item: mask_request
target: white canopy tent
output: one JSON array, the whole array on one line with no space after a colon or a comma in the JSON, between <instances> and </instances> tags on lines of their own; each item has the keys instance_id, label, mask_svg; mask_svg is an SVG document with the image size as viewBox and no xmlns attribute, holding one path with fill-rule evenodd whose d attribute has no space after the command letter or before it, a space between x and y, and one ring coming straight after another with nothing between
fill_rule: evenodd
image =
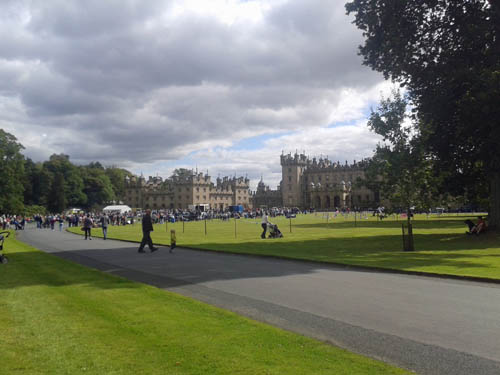
<instances>
[{"instance_id":1,"label":"white canopy tent","mask_svg":"<svg viewBox=\"0 0 500 375\"><path fill-rule=\"evenodd\" d=\"M121 214L132 211L132 210L129 206L125 205L111 205L103 208L103 212L108 213L114 213L118 212Z\"/></svg>"}]
</instances>

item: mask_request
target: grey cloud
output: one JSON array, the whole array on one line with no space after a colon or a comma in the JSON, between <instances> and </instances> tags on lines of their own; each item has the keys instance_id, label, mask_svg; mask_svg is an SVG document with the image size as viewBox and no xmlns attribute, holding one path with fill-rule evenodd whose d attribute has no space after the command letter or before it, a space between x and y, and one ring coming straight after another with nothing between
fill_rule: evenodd
<instances>
[{"instance_id":1,"label":"grey cloud","mask_svg":"<svg viewBox=\"0 0 500 375\"><path fill-rule=\"evenodd\" d=\"M154 17L168 5L169 1L157 1L151 0L147 1L135 0L89 0L83 1L49 0L51 1L35 2L31 5L31 19L29 27L34 33L51 34L61 38L87 38L104 34L119 33L125 29L129 29L140 25Z\"/></svg>"},{"instance_id":2,"label":"grey cloud","mask_svg":"<svg viewBox=\"0 0 500 375\"><path fill-rule=\"evenodd\" d=\"M334 106L343 87L367 88L380 81L380 76L361 66L356 50L361 38L345 15L342 1L310 0L290 1L275 9L259 23L243 29L242 24L225 25L211 18L191 14L166 21L158 17L171 5L171 1L94 0L85 2L61 0L37 2L22 2L22 9L32 16L28 23L23 16L9 21L8 27L18 26L0 42L0 79L0 95L17 95L21 100L31 120L59 136L47 138L47 149L72 155L72 159L80 161L99 160L117 163L145 163L157 160L172 160L186 155L204 142L210 141L214 145L268 132L289 131L325 124L329 115L329 106ZM31 64L27 71L2 68L1 59ZM0 11L8 9L16 15L14 1L0 6ZM1 18L0 30L6 30L7 21Z\"/></svg>"}]
</instances>

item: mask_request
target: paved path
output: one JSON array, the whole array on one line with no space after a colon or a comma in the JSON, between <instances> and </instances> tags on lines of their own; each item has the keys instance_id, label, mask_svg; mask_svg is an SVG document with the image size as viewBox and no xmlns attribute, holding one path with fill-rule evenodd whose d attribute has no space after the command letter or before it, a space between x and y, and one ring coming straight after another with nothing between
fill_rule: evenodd
<instances>
[{"instance_id":1,"label":"paved path","mask_svg":"<svg viewBox=\"0 0 500 375\"><path fill-rule=\"evenodd\" d=\"M154 253L138 254L136 244L98 239L86 242L82 237L64 232L31 229L20 233L20 239L40 249L103 271L153 285L206 302L279 327L336 344L347 349L409 369L421 374L500 374L500 285L404 275L361 271L326 265L249 256L231 255L182 249L176 249L171 255L165 247Z\"/></svg>"}]
</instances>

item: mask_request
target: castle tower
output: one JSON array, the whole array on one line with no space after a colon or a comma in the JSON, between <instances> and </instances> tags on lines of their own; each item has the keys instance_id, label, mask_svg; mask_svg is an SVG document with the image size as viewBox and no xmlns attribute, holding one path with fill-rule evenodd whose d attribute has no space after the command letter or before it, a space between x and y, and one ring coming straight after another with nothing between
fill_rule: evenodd
<instances>
[{"instance_id":1,"label":"castle tower","mask_svg":"<svg viewBox=\"0 0 500 375\"><path fill-rule=\"evenodd\" d=\"M303 172L307 165L307 159L306 155L296 153L292 156L291 154L285 155L281 155L281 159L280 161L282 168L282 179L281 186L282 190L283 206L290 207L299 207L303 206L303 196L301 186Z\"/></svg>"}]
</instances>

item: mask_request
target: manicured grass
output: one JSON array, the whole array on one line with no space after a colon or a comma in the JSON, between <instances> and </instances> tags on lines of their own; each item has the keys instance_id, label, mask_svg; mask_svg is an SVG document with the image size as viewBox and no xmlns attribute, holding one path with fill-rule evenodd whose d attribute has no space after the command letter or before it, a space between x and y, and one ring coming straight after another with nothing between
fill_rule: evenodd
<instances>
[{"instance_id":1,"label":"manicured grass","mask_svg":"<svg viewBox=\"0 0 500 375\"><path fill-rule=\"evenodd\" d=\"M205 222L186 222L183 229L183 223L156 225L152 236L154 243L166 245L170 243L170 230L175 228L178 246L249 254L268 255L300 259L411 271L500 279L500 233L488 232L478 237L465 235L466 227L463 221L467 218L477 219L473 216L435 216L417 215L413 220L415 252L402 252L402 224L405 220L394 216L380 221L373 217L356 218L352 215L345 217L341 215L334 218L332 214L319 213L310 215L300 215L292 221L292 230L290 234L290 221L282 217L272 218L285 236L281 239L260 239L261 228L259 220L243 219L235 220L225 222L217 220L207 221L207 232L205 236ZM142 233L140 224L118 227L109 227L108 236L112 238L134 241L140 241ZM100 236L100 229L95 229L94 233ZM75 227L75 233L81 232Z\"/></svg>"},{"instance_id":2,"label":"manicured grass","mask_svg":"<svg viewBox=\"0 0 500 375\"><path fill-rule=\"evenodd\" d=\"M0 373L5 374L322 374L402 374L404 371L295 334L271 327L178 295L86 268L41 252L10 237L5 244L10 262L0 266L0 320L1 324L0 345Z\"/></svg>"}]
</instances>

